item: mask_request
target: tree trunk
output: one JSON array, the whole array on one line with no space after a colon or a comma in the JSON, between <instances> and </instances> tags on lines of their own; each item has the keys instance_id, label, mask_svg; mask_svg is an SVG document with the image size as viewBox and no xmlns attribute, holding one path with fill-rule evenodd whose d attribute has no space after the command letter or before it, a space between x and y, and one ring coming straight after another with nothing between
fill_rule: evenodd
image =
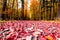
<instances>
[{"instance_id":1,"label":"tree trunk","mask_svg":"<svg viewBox=\"0 0 60 40\"><path fill-rule=\"evenodd\" d=\"M3 0L3 5L2 12L4 12L6 10L7 4L7 0ZM5 14L3 13L2 14L2 20L6 19L5 18ZM6 14L6 16L7 16L7 15Z\"/></svg>"},{"instance_id":2,"label":"tree trunk","mask_svg":"<svg viewBox=\"0 0 60 40\"><path fill-rule=\"evenodd\" d=\"M3 0L3 7L2 11L6 11L5 10L7 6L6 3L7 5L7 0Z\"/></svg>"},{"instance_id":3,"label":"tree trunk","mask_svg":"<svg viewBox=\"0 0 60 40\"><path fill-rule=\"evenodd\" d=\"M23 19L25 19L24 16L24 0L21 0L22 4L22 10L21 19L25 20Z\"/></svg>"}]
</instances>

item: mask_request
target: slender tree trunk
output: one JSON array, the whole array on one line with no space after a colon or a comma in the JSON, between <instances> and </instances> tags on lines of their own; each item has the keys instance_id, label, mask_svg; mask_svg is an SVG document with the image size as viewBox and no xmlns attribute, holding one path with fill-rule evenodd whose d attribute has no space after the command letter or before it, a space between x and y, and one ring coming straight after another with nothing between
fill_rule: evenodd
<instances>
[{"instance_id":1,"label":"slender tree trunk","mask_svg":"<svg viewBox=\"0 0 60 40\"><path fill-rule=\"evenodd\" d=\"M14 15L15 12L10 15L10 19L12 20L15 19L11 16L13 15L14 17L15 13ZM15 0L13 0L12 7L12 11L14 8L14 6Z\"/></svg>"},{"instance_id":2,"label":"slender tree trunk","mask_svg":"<svg viewBox=\"0 0 60 40\"><path fill-rule=\"evenodd\" d=\"M18 0L16 0L17 2L17 14L18 12L17 17L17 20L19 20L19 16L18 15L19 15L18 8Z\"/></svg>"},{"instance_id":3,"label":"slender tree trunk","mask_svg":"<svg viewBox=\"0 0 60 40\"><path fill-rule=\"evenodd\" d=\"M22 14L21 18L24 20L25 19L24 16L24 0L21 0L22 4Z\"/></svg>"},{"instance_id":4,"label":"slender tree trunk","mask_svg":"<svg viewBox=\"0 0 60 40\"><path fill-rule=\"evenodd\" d=\"M13 0L12 6L12 10L14 7L14 1L16 0Z\"/></svg>"},{"instance_id":5,"label":"slender tree trunk","mask_svg":"<svg viewBox=\"0 0 60 40\"><path fill-rule=\"evenodd\" d=\"M3 5L2 12L4 12L6 10L7 4L7 0L3 0ZM6 19L5 18L5 14L3 13L2 14L2 20Z\"/></svg>"},{"instance_id":6,"label":"slender tree trunk","mask_svg":"<svg viewBox=\"0 0 60 40\"><path fill-rule=\"evenodd\" d=\"M7 0L3 0L3 7L2 11L5 11L6 7L7 7L6 2L7 4Z\"/></svg>"}]
</instances>

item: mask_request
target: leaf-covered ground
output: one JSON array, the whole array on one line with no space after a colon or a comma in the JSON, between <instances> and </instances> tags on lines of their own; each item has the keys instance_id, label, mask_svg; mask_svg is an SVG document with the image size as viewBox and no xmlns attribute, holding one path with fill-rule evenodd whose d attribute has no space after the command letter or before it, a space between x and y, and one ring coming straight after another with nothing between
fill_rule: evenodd
<instances>
[{"instance_id":1,"label":"leaf-covered ground","mask_svg":"<svg viewBox=\"0 0 60 40\"><path fill-rule=\"evenodd\" d=\"M38 40L36 39L43 40L48 40L46 39L51 40L60 40L59 37L60 39L60 22L54 21L2 21L4 22L0 22L0 40Z\"/></svg>"}]
</instances>

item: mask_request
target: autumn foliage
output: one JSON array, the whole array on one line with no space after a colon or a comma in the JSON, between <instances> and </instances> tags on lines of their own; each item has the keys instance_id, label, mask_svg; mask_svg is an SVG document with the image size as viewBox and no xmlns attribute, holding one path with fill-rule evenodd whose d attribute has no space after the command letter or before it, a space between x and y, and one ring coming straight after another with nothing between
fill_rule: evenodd
<instances>
[{"instance_id":1,"label":"autumn foliage","mask_svg":"<svg viewBox=\"0 0 60 40\"><path fill-rule=\"evenodd\" d=\"M56 18L58 14L58 2L51 2L51 0L46 1L40 0L29 0L31 1L25 0L19 0L21 1L17 0L9 0L11 1L7 1L7 4L5 0L5 4L4 1L1 1L2 5L0 5L0 10L1 8L0 13L1 14L6 14L10 15L10 18L12 15L12 19L17 18L15 19L19 18L17 19L22 19L24 15L25 20L29 20L27 19L34 20L52 20L56 19ZM3 12L2 8L3 9L5 10ZM6 5L4 6L3 4L4 4ZM52 7L50 6L52 5ZM22 2L23 2L23 3L22 4ZM52 3L53 3L54 4L52 4ZM24 7L23 8L23 6L24 6ZM22 15L23 15L23 16L22 17ZM4 8L3 8L3 7L4 7Z\"/></svg>"}]
</instances>

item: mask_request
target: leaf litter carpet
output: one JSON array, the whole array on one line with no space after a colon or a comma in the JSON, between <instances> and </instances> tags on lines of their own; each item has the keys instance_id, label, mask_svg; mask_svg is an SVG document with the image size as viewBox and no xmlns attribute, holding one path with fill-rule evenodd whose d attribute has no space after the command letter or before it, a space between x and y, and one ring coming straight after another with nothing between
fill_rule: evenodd
<instances>
[{"instance_id":1,"label":"leaf litter carpet","mask_svg":"<svg viewBox=\"0 0 60 40\"><path fill-rule=\"evenodd\" d=\"M3 21L5 22L0 22L0 40L60 40L60 22L52 21Z\"/></svg>"}]
</instances>

